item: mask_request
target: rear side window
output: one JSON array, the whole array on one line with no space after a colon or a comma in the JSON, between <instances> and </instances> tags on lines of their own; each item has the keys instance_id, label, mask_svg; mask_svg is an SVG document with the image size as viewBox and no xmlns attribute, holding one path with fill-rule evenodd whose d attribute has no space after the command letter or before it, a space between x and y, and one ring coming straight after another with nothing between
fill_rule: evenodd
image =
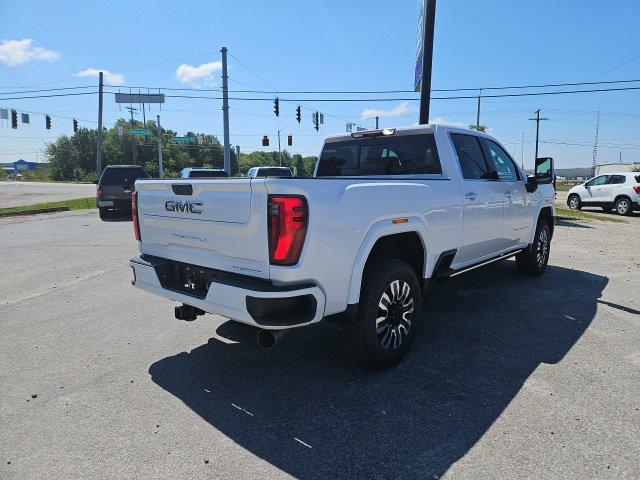
<instances>
[{"instance_id":1,"label":"rear side window","mask_svg":"<svg viewBox=\"0 0 640 480\"><path fill-rule=\"evenodd\" d=\"M489 169L485 161L479 141L477 137L472 135L458 134L452 133L451 136L461 168L464 179L485 179Z\"/></svg>"},{"instance_id":2,"label":"rear side window","mask_svg":"<svg viewBox=\"0 0 640 480\"><path fill-rule=\"evenodd\" d=\"M132 186L138 178L148 178L146 171L142 168L106 168L103 173L99 183L102 185L127 185Z\"/></svg>"},{"instance_id":3,"label":"rear side window","mask_svg":"<svg viewBox=\"0 0 640 480\"><path fill-rule=\"evenodd\" d=\"M257 176L260 177L274 176L277 177L291 177L291 172L289 169L267 168L259 168L257 171Z\"/></svg>"},{"instance_id":4,"label":"rear side window","mask_svg":"<svg viewBox=\"0 0 640 480\"><path fill-rule=\"evenodd\" d=\"M228 177L227 171L205 170L192 170L189 174L189 178L211 178Z\"/></svg>"},{"instance_id":5,"label":"rear side window","mask_svg":"<svg viewBox=\"0 0 640 480\"><path fill-rule=\"evenodd\" d=\"M640 175L636 175L635 177L635 181L640 184Z\"/></svg>"},{"instance_id":6,"label":"rear side window","mask_svg":"<svg viewBox=\"0 0 640 480\"><path fill-rule=\"evenodd\" d=\"M317 170L317 176L377 176L400 175L442 174L442 170L433 134L424 134L393 137L382 137L355 139L326 143L323 149Z\"/></svg>"},{"instance_id":7,"label":"rear side window","mask_svg":"<svg viewBox=\"0 0 640 480\"><path fill-rule=\"evenodd\" d=\"M624 184L626 181L626 177L623 175L611 175L608 182L610 184Z\"/></svg>"}]
</instances>

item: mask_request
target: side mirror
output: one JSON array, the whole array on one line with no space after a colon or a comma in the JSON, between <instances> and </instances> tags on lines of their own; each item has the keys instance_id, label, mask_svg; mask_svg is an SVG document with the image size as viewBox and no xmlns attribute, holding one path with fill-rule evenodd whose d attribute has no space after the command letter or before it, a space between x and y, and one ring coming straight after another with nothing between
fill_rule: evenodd
<instances>
[{"instance_id":1,"label":"side mirror","mask_svg":"<svg viewBox=\"0 0 640 480\"><path fill-rule=\"evenodd\" d=\"M96 185L98 184L98 179L96 179L91 182Z\"/></svg>"},{"instance_id":2,"label":"side mirror","mask_svg":"<svg viewBox=\"0 0 640 480\"><path fill-rule=\"evenodd\" d=\"M553 159L550 157L544 157L542 158L537 158L535 162L535 176L538 184L549 184L553 183L554 172L553 167Z\"/></svg>"},{"instance_id":3,"label":"side mirror","mask_svg":"<svg viewBox=\"0 0 640 480\"><path fill-rule=\"evenodd\" d=\"M538 183L537 179L535 175L530 175L527 177L527 181L525 185L527 192L532 193L536 191L538 187Z\"/></svg>"}]
</instances>

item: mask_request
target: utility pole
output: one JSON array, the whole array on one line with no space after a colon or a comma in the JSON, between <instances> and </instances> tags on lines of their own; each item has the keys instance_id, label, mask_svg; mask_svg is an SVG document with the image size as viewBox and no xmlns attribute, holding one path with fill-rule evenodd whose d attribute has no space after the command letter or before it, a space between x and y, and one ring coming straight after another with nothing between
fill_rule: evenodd
<instances>
[{"instance_id":1,"label":"utility pole","mask_svg":"<svg viewBox=\"0 0 640 480\"><path fill-rule=\"evenodd\" d=\"M379 127L379 118L377 115L375 118L375 128L378 129Z\"/></svg>"},{"instance_id":2,"label":"utility pole","mask_svg":"<svg viewBox=\"0 0 640 480\"><path fill-rule=\"evenodd\" d=\"M156 123L157 131L157 142L158 156L159 174L159 178L163 178L163 166L162 147L161 132L160 117L161 116L157 115L157 125Z\"/></svg>"},{"instance_id":3,"label":"utility pole","mask_svg":"<svg viewBox=\"0 0 640 480\"><path fill-rule=\"evenodd\" d=\"M539 109L534 112L537 116L535 118L531 118L528 120L535 121L536 123L536 137L535 148L534 167L535 169L535 161L536 161L538 157L539 137L539 127L540 121L546 121L549 119L547 118L542 118L540 117L540 113L541 109Z\"/></svg>"},{"instance_id":4,"label":"utility pole","mask_svg":"<svg viewBox=\"0 0 640 480\"><path fill-rule=\"evenodd\" d=\"M134 111L138 111L135 107L129 106L124 108L130 111L131 117L130 125L132 129L135 128L134 121ZM134 148L134 143L132 140L130 143L131 163L133 164L135 163L134 159L135 157L134 152L135 146ZM130 135L133 136L133 134Z\"/></svg>"},{"instance_id":5,"label":"utility pole","mask_svg":"<svg viewBox=\"0 0 640 480\"><path fill-rule=\"evenodd\" d=\"M102 128L103 106L103 72L99 72L99 97L98 120L97 141L96 164L97 177L99 178L101 174L101 159L102 153L101 149L102 143Z\"/></svg>"},{"instance_id":6,"label":"utility pole","mask_svg":"<svg viewBox=\"0 0 640 480\"><path fill-rule=\"evenodd\" d=\"M222 56L222 82L223 104L222 108L223 112L223 124L224 158L224 168L230 177L231 175L231 171L229 135L229 117L228 94L228 85L227 62L227 48L223 46L221 50Z\"/></svg>"},{"instance_id":7,"label":"utility pole","mask_svg":"<svg viewBox=\"0 0 640 480\"><path fill-rule=\"evenodd\" d=\"M622 163L622 155L620 150L619 153L619 163Z\"/></svg>"},{"instance_id":8,"label":"utility pole","mask_svg":"<svg viewBox=\"0 0 640 480\"><path fill-rule=\"evenodd\" d=\"M238 168L238 175L240 172L240 146L238 145L236 145L236 156Z\"/></svg>"},{"instance_id":9,"label":"utility pole","mask_svg":"<svg viewBox=\"0 0 640 480\"><path fill-rule=\"evenodd\" d=\"M600 110L598 110L597 117L595 134L594 145L592 155L592 175L590 176L594 177L595 175L597 159L598 135L599 137L599 124Z\"/></svg>"},{"instance_id":10,"label":"utility pole","mask_svg":"<svg viewBox=\"0 0 640 480\"><path fill-rule=\"evenodd\" d=\"M481 98L482 88L481 90L480 88L479 93L477 100L477 107L476 126L476 131L480 131L480 112L481 102Z\"/></svg>"},{"instance_id":11,"label":"utility pole","mask_svg":"<svg viewBox=\"0 0 640 480\"><path fill-rule=\"evenodd\" d=\"M431 84L432 66L434 31L436 0L424 0L424 21L423 25L422 66L420 110L419 124L429 124L429 119L430 100Z\"/></svg>"},{"instance_id":12,"label":"utility pole","mask_svg":"<svg viewBox=\"0 0 640 480\"><path fill-rule=\"evenodd\" d=\"M124 108L130 111L131 116L131 120L130 122L131 128L135 128L134 121L134 112L137 111L137 108L130 106Z\"/></svg>"},{"instance_id":13,"label":"utility pole","mask_svg":"<svg viewBox=\"0 0 640 480\"><path fill-rule=\"evenodd\" d=\"M521 151L521 165L523 171L524 169L524 153L523 155L524 149L524 132L522 132Z\"/></svg>"}]
</instances>

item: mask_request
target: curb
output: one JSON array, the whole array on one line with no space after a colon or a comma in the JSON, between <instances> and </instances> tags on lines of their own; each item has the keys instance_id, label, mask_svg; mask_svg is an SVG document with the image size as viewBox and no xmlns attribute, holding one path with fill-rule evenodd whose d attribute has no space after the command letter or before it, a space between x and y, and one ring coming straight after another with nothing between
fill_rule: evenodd
<instances>
[{"instance_id":1,"label":"curb","mask_svg":"<svg viewBox=\"0 0 640 480\"><path fill-rule=\"evenodd\" d=\"M0 218L27 215L32 215L44 213L51 213L55 212L68 211L70 210L68 206L62 206L60 207L54 207L42 209L28 210L9 212L0 213Z\"/></svg>"}]
</instances>

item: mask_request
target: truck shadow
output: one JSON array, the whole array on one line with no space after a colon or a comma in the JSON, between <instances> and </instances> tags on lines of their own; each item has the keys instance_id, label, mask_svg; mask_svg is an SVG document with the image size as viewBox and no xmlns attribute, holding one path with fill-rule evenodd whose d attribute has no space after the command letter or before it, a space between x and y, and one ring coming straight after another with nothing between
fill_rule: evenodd
<instances>
[{"instance_id":1,"label":"truck shadow","mask_svg":"<svg viewBox=\"0 0 640 480\"><path fill-rule=\"evenodd\" d=\"M274 350L264 353L255 346L255 330L232 323L224 324L218 331L242 343L228 344L214 338L198 348L156 361L148 370L154 382L181 400L213 427L247 450L296 478L429 478L440 475L474 446L516 395L529 376L541 363L558 363L586 330L595 315L597 302L608 281L606 277L550 265L544 276L531 280L517 275L513 261L504 262L431 287L425 298L424 323L411 352L401 365L386 371L370 371L351 364L342 352L335 328L325 324L290 332Z\"/></svg>"}]
</instances>

